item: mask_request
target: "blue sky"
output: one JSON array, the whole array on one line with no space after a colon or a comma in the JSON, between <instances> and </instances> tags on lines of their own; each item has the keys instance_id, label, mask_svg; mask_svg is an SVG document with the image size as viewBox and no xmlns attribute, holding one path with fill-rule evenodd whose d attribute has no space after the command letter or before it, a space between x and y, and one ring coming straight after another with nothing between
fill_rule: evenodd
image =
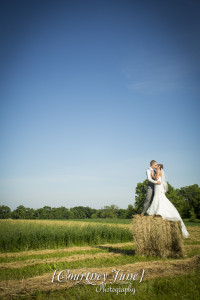
<instances>
[{"instance_id":1,"label":"blue sky","mask_svg":"<svg viewBox=\"0 0 200 300\"><path fill-rule=\"evenodd\" d=\"M8 205L12 210L21 205L37 208L47 205L54 207L64 206L68 208L81 205L97 208L113 204L125 209L130 204L134 204L135 188L138 182L145 180L145 173L151 159L164 164L170 184L176 188L193 184L200 183L199 167L200 139L199 141L200 51L200 21L198 1L191 0L147 1L112 0L102 1L9 1L1 1L0 96L1 101L0 132L1 145L0 152L0 204Z\"/></svg>"}]
</instances>

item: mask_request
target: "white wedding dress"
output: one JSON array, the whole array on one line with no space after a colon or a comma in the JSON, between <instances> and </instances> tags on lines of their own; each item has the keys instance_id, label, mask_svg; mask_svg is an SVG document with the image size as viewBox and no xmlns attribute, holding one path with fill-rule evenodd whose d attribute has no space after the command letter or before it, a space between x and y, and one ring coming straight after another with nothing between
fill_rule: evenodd
<instances>
[{"instance_id":1,"label":"white wedding dress","mask_svg":"<svg viewBox=\"0 0 200 300\"><path fill-rule=\"evenodd\" d=\"M181 225L182 233L183 238L188 238L189 234L185 226L179 213L175 207L169 200L166 196L165 193L165 189L162 181L162 177L160 175L158 180L162 183L160 185L156 184L154 186L154 197L150 206L147 211L148 216L149 215L161 215L163 219L167 219L172 221L176 221L180 220L181 221Z\"/></svg>"}]
</instances>

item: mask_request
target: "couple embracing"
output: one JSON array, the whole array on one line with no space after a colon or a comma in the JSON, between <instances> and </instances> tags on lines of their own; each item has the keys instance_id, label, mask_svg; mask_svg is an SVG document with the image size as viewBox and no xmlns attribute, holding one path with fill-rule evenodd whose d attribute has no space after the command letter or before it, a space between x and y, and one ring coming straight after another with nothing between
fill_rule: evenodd
<instances>
[{"instance_id":1,"label":"couple embracing","mask_svg":"<svg viewBox=\"0 0 200 300\"><path fill-rule=\"evenodd\" d=\"M154 160L152 160L149 167L146 172L148 181L147 185L147 189L146 198L143 207L141 215L142 217L146 213L149 215L160 215L163 219L167 219L172 221L176 221L180 220L181 224L182 234L183 238L188 238L189 234L185 226L179 213L173 204L168 199L165 194L168 190L168 186L165 173L163 169L164 169L163 164L159 164ZM149 207L147 211L148 205Z\"/></svg>"}]
</instances>

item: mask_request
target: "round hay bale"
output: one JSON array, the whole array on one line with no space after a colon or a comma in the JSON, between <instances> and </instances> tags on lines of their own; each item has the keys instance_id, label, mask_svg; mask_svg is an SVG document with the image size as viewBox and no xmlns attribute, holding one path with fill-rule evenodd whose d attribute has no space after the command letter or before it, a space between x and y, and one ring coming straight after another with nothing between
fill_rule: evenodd
<instances>
[{"instance_id":1,"label":"round hay bale","mask_svg":"<svg viewBox=\"0 0 200 300\"><path fill-rule=\"evenodd\" d=\"M132 224L132 231L135 244L135 253L139 255L151 256L166 257L183 257L183 243L181 229L181 221L172 221L162 218L162 216L158 215L143 216L139 215L133 215Z\"/></svg>"}]
</instances>

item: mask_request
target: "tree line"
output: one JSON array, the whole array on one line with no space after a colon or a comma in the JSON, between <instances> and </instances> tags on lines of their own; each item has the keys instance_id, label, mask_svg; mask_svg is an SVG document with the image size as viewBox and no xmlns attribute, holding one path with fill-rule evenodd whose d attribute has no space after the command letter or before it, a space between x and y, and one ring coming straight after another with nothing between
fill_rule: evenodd
<instances>
[{"instance_id":1,"label":"tree line","mask_svg":"<svg viewBox=\"0 0 200 300\"><path fill-rule=\"evenodd\" d=\"M8 206L4 205L0 206L0 219L6 219L10 218L15 219L85 219L108 218L131 219L133 215L141 213L142 207L146 197L146 191L147 179L142 182L137 184L135 195L135 201L134 205L130 204L128 205L127 209L123 209L113 204L109 206L105 206L100 209L94 209L87 206L76 206L69 209L63 206L57 208L48 206L43 207L38 209L28 208L21 205L12 211ZM179 189L174 189L168 182L168 191L166 194L167 198L172 202L179 212L182 218L189 218L191 222L197 220L195 219L200 219L200 187L196 184L189 186L183 187Z\"/></svg>"}]
</instances>

